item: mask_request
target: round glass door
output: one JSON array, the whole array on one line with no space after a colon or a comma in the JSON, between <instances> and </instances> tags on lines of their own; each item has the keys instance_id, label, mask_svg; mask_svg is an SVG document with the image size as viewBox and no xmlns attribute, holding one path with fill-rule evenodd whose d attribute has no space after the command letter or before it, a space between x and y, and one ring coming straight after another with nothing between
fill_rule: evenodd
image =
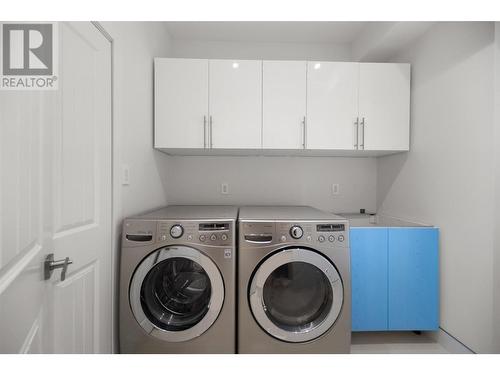
<instances>
[{"instance_id":1,"label":"round glass door","mask_svg":"<svg viewBox=\"0 0 500 375\"><path fill-rule=\"evenodd\" d=\"M251 308L255 318L259 324L266 332L279 339L291 342L302 342L314 339L326 332L335 322L340 312L343 301L343 291L341 279L335 267L323 256L313 251L305 249L286 249L273 255L264 261L255 274L250 287L250 300Z\"/></svg>"},{"instance_id":2,"label":"round glass door","mask_svg":"<svg viewBox=\"0 0 500 375\"><path fill-rule=\"evenodd\" d=\"M132 279L129 294L131 307L136 320L146 332L163 340L176 342L189 340L202 334L213 324L219 314L222 307L224 296L224 288L222 278L219 271L213 262L200 252L192 248L175 246L160 249L152 253L142 261L136 270Z\"/></svg>"},{"instance_id":3,"label":"round glass door","mask_svg":"<svg viewBox=\"0 0 500 375\"><path fill-rule=\"evenodd\" d=\"M141 303L143 311L150 321L160 328L169 331L181 331L192 327L201 321L207 313L211 296L211 284L208 275L200 265L191 259L176 257L167 259L155 265L148 273L143 281L141 289Z\"/></svg>"}]
</instances>

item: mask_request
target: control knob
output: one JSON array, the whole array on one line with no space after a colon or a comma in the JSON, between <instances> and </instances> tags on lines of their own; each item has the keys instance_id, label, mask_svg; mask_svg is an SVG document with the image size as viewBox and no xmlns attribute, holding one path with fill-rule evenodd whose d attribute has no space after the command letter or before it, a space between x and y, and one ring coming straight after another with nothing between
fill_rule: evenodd
<instances>
[{"instance_id":1,"label":"control knob","mask_svg":"<svg viewBox=\"0 0 500 375\"><path fill-rule=\"evenodd\" d=\"M300 239L303 235L303 230L300 226L296 225L295 225L290 228L290 234L292 238L296 239Z\"/></svg>"},{"instance_id":2,"label":"control knob","mask_svg":"<svg viewBox=\"0 0 500 375\"><path fill-rule=\"evenodd\" d=\"M178 224L174 225L170 228L170 233L171 237L176 239L181 237L183 235L183 231L184 231L182 226Z\"/></svg>"}]
</instances>

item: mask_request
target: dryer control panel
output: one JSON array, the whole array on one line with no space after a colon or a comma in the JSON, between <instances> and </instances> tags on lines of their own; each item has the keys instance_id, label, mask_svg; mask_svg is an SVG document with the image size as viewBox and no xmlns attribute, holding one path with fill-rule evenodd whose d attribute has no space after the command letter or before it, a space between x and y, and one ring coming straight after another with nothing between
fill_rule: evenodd
<instances>
[{"instance_id":1,"label":"dryer control panel","mask_svg":"<svg viewBox=\"0 0 500 375\"><path fill-rule=\"evenodd\" d=\"M349 228L348 221L339 220L334 222L315 222L310 221L302 222L282 222L278 221L272 222L240 222L240 240L250 245L254 244L258 246L267 245L284 244L289 245L298 244L316 246L321 245L339 247L349 247L348 238Z\"/></svg>"}]
</instances>

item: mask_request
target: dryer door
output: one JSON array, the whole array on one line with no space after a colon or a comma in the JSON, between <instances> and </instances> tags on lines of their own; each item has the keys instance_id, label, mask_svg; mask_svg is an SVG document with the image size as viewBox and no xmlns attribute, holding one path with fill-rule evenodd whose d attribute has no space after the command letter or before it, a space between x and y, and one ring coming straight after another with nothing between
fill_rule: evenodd
<instances>
[{"instance_id":1,"label":"dryer door","mask_svg":"<svg viewBox=\"0 0 500 375\"><path fill-rule=\"evenodd\" d=\"M319 337L333 326L339 315L343 304L343 286L339 273L332 263L325 257L311 250L300 248L280 250L268 258L258 267L252 280L249 291L249 298L252 312L259 325L269 334L278 339L289 342L305 342Z\"/></svg>"},{"instance_id":2,"label":"dryer door","mask_svg":"<svg viewBox=\"0 0 500 375\"><path fill-rule=\"evenodd\" d=\"M147 333L164 341L175 342L187 341L199 336L211 327L217 318L222 308L224 297L224 286L221 274L214 262L208 257L196 249L183 246L168 246L155 251L146 257L138 266L132 278L129 293L130 305L136 320Z\"/></svg>"}]
</instances>

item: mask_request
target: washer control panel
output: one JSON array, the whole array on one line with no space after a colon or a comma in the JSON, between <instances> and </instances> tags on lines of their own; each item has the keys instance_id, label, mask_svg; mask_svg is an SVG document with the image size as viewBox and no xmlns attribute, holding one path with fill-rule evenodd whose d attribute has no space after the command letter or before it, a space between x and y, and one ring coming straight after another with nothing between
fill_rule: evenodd
<instances>
[{"instance_id":1,"label":"washer control panel","mask_svg":"<svg viewBox=\"0 0 500 375\"><path fill-rule=\"evenodd\" d=\"M157 241L163 242L179 240L183 243L203 244L213 246L225 246L232 245L233 237L234 222L230 221L203 222L199 221L182 221L176 222L169 220L158 221L157 236Z\"/></svg>"}]
</instances>

